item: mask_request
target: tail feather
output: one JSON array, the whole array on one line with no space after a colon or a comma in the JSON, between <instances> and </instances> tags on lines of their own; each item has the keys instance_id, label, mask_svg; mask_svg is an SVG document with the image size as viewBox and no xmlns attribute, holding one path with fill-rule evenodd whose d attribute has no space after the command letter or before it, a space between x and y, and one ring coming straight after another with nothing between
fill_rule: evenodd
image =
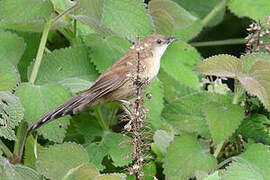
<instances>
[{"instance_id":1,"label":"tail feather","mask_svg":"<svg viewBox=\"0 0 270 180\"><path fill-rule=\"evenodd\" d=\"M36 121L31 124L28 128L28 131L35 130L48 123L63 116L68 115L72 115L76 113L76 108L79 108L79 106L83 106L83 103L81 102L85 97L80 95L72 98L66 102L56 107L56 108L49 112L44 115ZM82 103L77 103L80 102ZM70 108L71 107L73 108Z\"/></svg>"}]
</instances>

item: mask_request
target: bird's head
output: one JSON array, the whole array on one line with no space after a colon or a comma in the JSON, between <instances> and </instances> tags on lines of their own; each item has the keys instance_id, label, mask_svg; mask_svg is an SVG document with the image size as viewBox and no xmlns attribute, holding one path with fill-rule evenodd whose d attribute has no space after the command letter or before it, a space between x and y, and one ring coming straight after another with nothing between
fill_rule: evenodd
<instances>
[{"instance_id":1,"label":"bird's head","mask_svg":"<svg viewBox=\"0 0 270 180\"><path fill-rule=\"evenodd\" d=\"M173 42L179 39L174 37L169 37L169 38L163 35L157 34L153 34L151 35L150 35L143 40L142 43L143 46L149 46L154 56L159 57L161 57L169 45Z\"/></svg>"}]
</instances>

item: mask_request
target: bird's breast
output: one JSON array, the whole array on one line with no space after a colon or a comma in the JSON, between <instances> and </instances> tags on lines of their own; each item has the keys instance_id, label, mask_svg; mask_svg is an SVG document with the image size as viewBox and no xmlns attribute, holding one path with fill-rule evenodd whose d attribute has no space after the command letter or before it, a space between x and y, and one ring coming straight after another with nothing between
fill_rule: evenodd
<instances>
[{"instance_id":1,"label":"bird's breast","mask_svg":"<svg viewBox=\"0 0 270 180\"><path fill-rule=\"evenodd\" d=\"M146 75L149 79L151 81L156 77L159 71L160 67L160 59L153 57L150 58L145 61L146 69Z\"/></svg>"}]
</instances>

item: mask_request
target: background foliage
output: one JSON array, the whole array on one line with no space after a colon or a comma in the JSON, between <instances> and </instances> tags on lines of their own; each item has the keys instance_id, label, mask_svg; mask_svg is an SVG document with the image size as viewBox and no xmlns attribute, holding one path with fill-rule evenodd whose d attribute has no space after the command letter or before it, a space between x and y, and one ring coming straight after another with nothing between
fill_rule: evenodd
<instances>
[{"instance_id":1,"label":"background foliage","mask_svg":"<svg viewBox=\"0 0 270 180\"><path fill-rule=\"evenodd\" d=\"M269 36L270 32L270 0L150 0L81 0L77 2L66 0L0 0L0 173L1 179L60 179L64 180L71 179L81 180L88 179L136 179L126 171L132 164L132 157L128 155L134 150L130 142L132 137L122 133L124 125L119 119L123 113L117 104L111 103L95 107L71 117L63 117L42 127L35 133L27 134L27 125L35 121L42 115L73 96L89 88L96 78L126 52L132 44L152 33L157 33L181 38L167 49L161 61L161 68L158 77L147 90L154 97L150 100L146 100L145 106L149 109L148 118L151 128L151 150L146 151L151 158L145 160L143 168L144 175L143 179L164 179L173 180L180 179L215 180L270 179L270 120L270 54ZM245 53L246 43L249 48L249 54ZM253 21L262 22L249 26ZM245 39L249 32L252 35Z\"/></svg>"}]
</instances>

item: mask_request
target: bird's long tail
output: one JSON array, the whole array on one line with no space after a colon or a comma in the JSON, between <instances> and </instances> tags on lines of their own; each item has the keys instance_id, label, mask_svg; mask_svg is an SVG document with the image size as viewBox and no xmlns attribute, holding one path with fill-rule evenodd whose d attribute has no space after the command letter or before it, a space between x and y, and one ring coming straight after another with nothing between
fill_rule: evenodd
<instances>
[{"instance_id":1,"label":"bird's long tail","mask_svg":"<svg viewBox=\"0 0 270 180\"><path fill-rule=\"evenodd\" d=\"M78 110L83 108L85 99L86 97L82 95L80 95L72 98L66 102L56 107L56 108L49 112L44 115L36 121L31 124L28 128L28 132L29 131L35 130L48 123L63 116L67 115L71 115L75 114ZM90 106L91 102L86 105Z\"/></svg>"}]
</instances>

